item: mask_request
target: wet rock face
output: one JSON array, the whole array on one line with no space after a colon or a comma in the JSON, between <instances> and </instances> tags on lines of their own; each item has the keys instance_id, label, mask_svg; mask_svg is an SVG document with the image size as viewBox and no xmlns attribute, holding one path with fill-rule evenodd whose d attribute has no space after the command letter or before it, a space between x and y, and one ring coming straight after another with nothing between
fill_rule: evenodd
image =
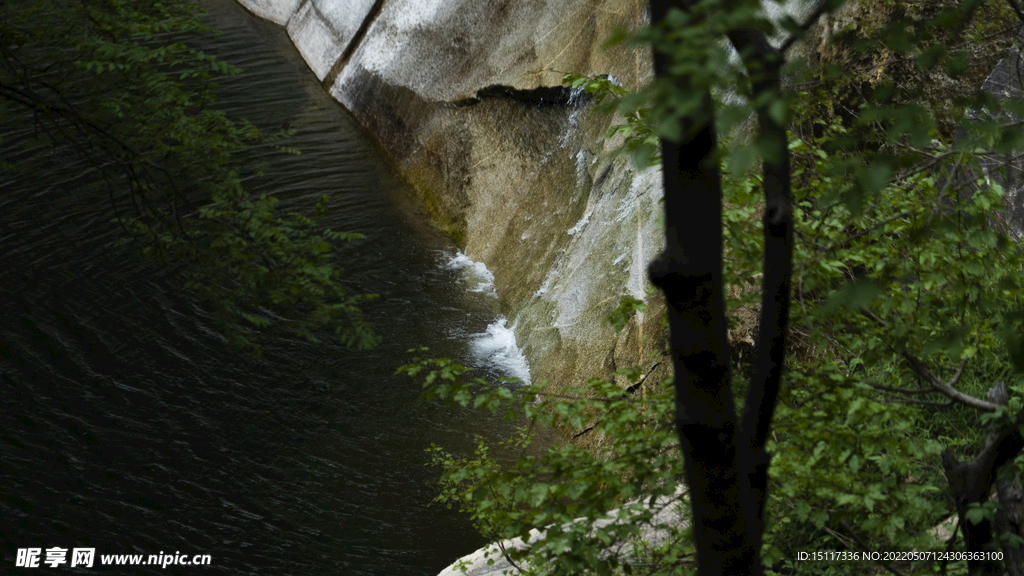
<instances>
[{"instance_id":1,"label":"wet rock face","mask_svg":"<svg viewBox=\"0 0 1024 576\"><path fill-rule=\"evenodd\" d=\"M543 0L240 0L250 11L286 26L291 38L326 89L374 133L408 180L417 188L436 224L454 238L468 257L484 263L493 272L503 314L509 318L529 362L534 383L549 379L556 386L579 385L592 377L612 377L615 369L655 362L648 354L659 349L661 307L656 303L618 335L602 320L627 296L648 300L645 266L660 250L664 240L656 221L662 191L658 172L637 172L624 157L616 159L603 136L612 119L590 115L591 103L561 86L563 72L612 75L633 90L653 74L649 54L621 47L601 51L600 47L616 28L634 29L647 21L645 0L602 0L595 2Z\"/></svg>"},{"instance_id":2,"label":"wet rock face","mask_svg":"<svg viewBox=\"0 0 1024 576\"><path fill-rule=\"evenodd\" d=\"M998 182L1005 190L1004 202L1008 224L1018 237L1024 235L1024 163L1019 150L1015 153L1002 158L986 158L980 161L986 177ZM1007 56L1000 60L982 86L982 90L1000 99L1024 99L1024 55L1018 50L1013 50ZM1021 29L1021 39L1024 40L1024 28Z\"/></svg>"}]
</instances>

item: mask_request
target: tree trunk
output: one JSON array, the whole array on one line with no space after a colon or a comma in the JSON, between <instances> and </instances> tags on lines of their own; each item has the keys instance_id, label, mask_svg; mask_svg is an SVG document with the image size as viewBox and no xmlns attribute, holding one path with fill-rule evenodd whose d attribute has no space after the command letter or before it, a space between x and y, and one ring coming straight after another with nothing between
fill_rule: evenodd
<instances>
[{"instance_id":1,"label":"tree trunk","mask_svg":"<svg viewBox=\"0 0 1024 576\"><path fill-rule=\"evenodd\" d=\"M681 93L701 91L701 108L683 121L681 143L661 139L665 199L666 249L650 266L651 281L665 292L671 333L670 342L675 374L676 422L690 492L699 575L762 575L760 558L769 456L764 450L777 397L785 348L792 256L792 218L788 148L784 120L769 116L767 105L782 98L779 71L784 57L756 30L737 30L728 36L743 57L756 94L771 93L774 97L758 109L759 137L764 145L765 241L764 288L755 378L750 385L741 429L732 396L722 266L722 188L718 165L713 101L709 89L689 86L686 78L671 76L669 57L655 48L653 65L658 79L672 79ZM655 0L651 2L652 23L662 23L672 2Z\"/></svg>"},{"instance_id":2,"label":"tree trunk","mask_svg":"<svg viewBox=\"0 0 1024 576\"><path fill-rule=\"evenodd\" d=\"M722 280L721 185L712 158L716 140L712 126L704 126L694 138L682 145L662 140L666 221L666 249L650 266L651 281L664 291L668 307L676 396L676 425L681 443L693 512L693 527L701 576L748 574L757 562L757 552L749 540L745 512L752 508L744 505L742 485L747 475L739 473L736 444L736 414L730 387L729 352ZM705 97L710 111L710 94Z\"/></svg>"},{"instance_id":3,"label":"tree trunk","mask_svg":"<svg viewBox=\"0 0 1024 576\"><path fill-rule=\"evenodd\" d=\"M666 238L666 250L649 266L650 281L664 291L668 308L671 351L674 365L676 400L676 425L681 444L693 513L693 528L701 576L752 574L752 566L759 566L757 551L749 540L743 492L749 494L749 480L738 471L736 441L736 414L730 387L729 351L722 279L722 192L715 151L717 143L713 125L713 105L710 93L704 93L702 117L688 119L683 143L662 140ZM656 76L668 78L667 57L656 50L654 60ZM652 2L652 21L660 22L668 10L665 2ZM748 481L747 490L742 490L741 481Z\"/></svg>"},{"instance_id":4,"label":"tree trunk","mask_svg":"<svg viewBox=\"0 0 1024 576\"><path fill-rule=\"evenodd\" d=\"M1011 534L1024 539L1024 488L1022 488L1020 475L1018 472L1013 479L996 481L998 499L1001 507L995 518L996 532L1001 535ZM1004 541L1001 546L1004 553L1004 562L1008 576L1024 576L1024 547L1018 547Z\"/></svg>"},{"instance_id":5,"label":"tree trunk","mask_svg":"<svg viewBox=\"0 0 1024 576\"><path fill-rule=\"evenodd\" d=\"M942 463L957 510L959 526L964 535L967 552L1000 552L999 540L993 535L1008 532L1020 535L1024 511L1024 493L1021 489L1019 475L1013 480L1002 480L997 482L996 476L1000 467L1014 459L1024 448L1024 436L1020 431L1024 421L1023 411L1011 425L989 431L980 454L963 463L948 449L942 453ZM968 560L969 576L993 576L1007 573L1013 576L1019 576L1024 569L1021 550L1003 545L1004 561L988 558ZM984 503L987 499L995 483L1003 508L992 521L987 519L975 524L966 520L966 514L972 503ZM1006 405L1008 401L1005 384L999 382L988 394L989 401L997 404Z\"/></svg>"}]
</instances>

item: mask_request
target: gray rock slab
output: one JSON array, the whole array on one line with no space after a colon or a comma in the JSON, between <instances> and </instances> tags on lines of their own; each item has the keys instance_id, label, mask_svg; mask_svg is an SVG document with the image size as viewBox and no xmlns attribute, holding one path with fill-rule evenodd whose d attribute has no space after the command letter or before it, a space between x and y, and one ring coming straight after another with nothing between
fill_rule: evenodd
<instances>
[{"instance_id":1,"label":"gray rock slab","mask_svg":"<svg viewBox=\"0 0 1024 576\"><path fill-rule=\"evenodd\" d=\"M651 546L661 546L680 529L685 528L687 520L682 507L686 505L683 499L686 489L680 488L674 495L657 498L653 504L644 502L641 509L653 511L652 519L640 526L640 539ZM502 551L520 549L525 546L523 540L519 538L505 541L500 544L492 544L460 559L442 571L438 576L500 576L504 574L517 574L518 572ZM635 514L625 507L609 511L608 518L594 522L594 527L630 522ZM607 555L614 555L622 563L629 563L634 560L634 548L631 542L623 542L607 550ZM528 540L532 542L544 538L544 533L538 530L532 530Z\"/></svg>"}]
</instances>

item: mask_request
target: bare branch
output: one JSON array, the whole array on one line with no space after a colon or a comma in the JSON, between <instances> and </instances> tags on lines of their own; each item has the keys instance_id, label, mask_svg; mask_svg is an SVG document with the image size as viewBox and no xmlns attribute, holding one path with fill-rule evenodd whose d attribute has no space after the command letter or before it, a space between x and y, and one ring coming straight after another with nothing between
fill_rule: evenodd
<instances>
[{"instance_id":1,"label":"bare branch","mask_svg":"<svg viewBox=\"0 0 1024 576\"><path fill-rule=\"evenodd\" d=\"M937 377L918 359L904 348L900 352L916 373L928 382L932 389L945 395L955 401L986 412L993 412L999 407L995 404L963 393L954 388L963 375L967 360L963 359L958 369L949 382L943 382ZM886 327L887 323L881 318L866 308L861 308L859 312L875 321L882 327ZM893 389L897 392L909 392L906 390ZM872 384L874 388L884 389L876 385Z\"/></svg>"},{"instance_id":2,"label":"bare branch","mask_svg":"<svg viewBox=\"0 0 1024 576\"><path fill-rule=\"evenodd\" d=\"M643 376L634 384L625 388L626 392L631 394L635 392L645 383L647 379L653 372L658 366L660 366L666 356L663 356L661 360L659 360L653 364Z\"/></svg>"},{"instance_id":3,"label":"bare branch","mask_svg":"<svg viewBox=\"0 0 1024 576\"><path fill-rule=\"evenodd\" d=\"M511 558L502 541L498 540L498 545L501 550L503 557L517 570L519 574L523 574L524 572L522 568Z\"/></svg>"},{"instance_id":4,"label":"bare branch","mask_svg":"<svg viewBox=\"0 0 1024 576\"><path fill-rule=\"evenodd\" d=\"M967 360L964 359L951 381L947 383L940 380L918 359L907 350L903 350L902 354L914 371L922 377L937 391L942 393L953 400L983 411L994 412L999 406L963 393L954 388L962 376Z\"/></svg>"}]
</instances>

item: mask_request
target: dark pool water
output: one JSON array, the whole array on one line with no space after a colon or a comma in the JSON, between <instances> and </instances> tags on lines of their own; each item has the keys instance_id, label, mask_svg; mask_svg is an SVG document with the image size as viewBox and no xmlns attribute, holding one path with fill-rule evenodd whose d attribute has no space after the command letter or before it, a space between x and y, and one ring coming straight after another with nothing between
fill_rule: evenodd
<instances>
[{"instance_id":1,"label":"dark pool water","mask_svg":"<svg viewBox=\"0 0 1024 576\"><path fill-rule=\"evenodd\" d=\"M268 177L249 186L272 192L295 207L307 206L324 193L333 194L331 228L366 233L367 240L346 254L345 270L360 289L382 295L364 310L384 342L371 352L273 339L264 345L264 358L256 359L227 347L200 305L178 290L166 271L109 246L116 237L109 206L77 181L81 167L72 162L30 181L0 178L0 573L33 573L15 566L18 548L96 548L93 568L39 567L36 572L159 574L430 575L483 543L466 520L430 502L436 493L424 449L434 442L468 454L475 434L501 439L510 428L492 417L417 401L420 383L394 373L412 346L429 344L437 355L479 361L481 335L495 322L494 299L449 265L455 248L424 222L416 200L390 170L376 146L343 109L325 95L280 28L253 18L231 1L210 1L211 20L225 35L205 48L246 71L224 84L223 105L269 130L286 123L298 131L290 143L304 154L270 158ZM209 567L98 566L100 554L210 554Z\"/></svg>"}]
</instances>

